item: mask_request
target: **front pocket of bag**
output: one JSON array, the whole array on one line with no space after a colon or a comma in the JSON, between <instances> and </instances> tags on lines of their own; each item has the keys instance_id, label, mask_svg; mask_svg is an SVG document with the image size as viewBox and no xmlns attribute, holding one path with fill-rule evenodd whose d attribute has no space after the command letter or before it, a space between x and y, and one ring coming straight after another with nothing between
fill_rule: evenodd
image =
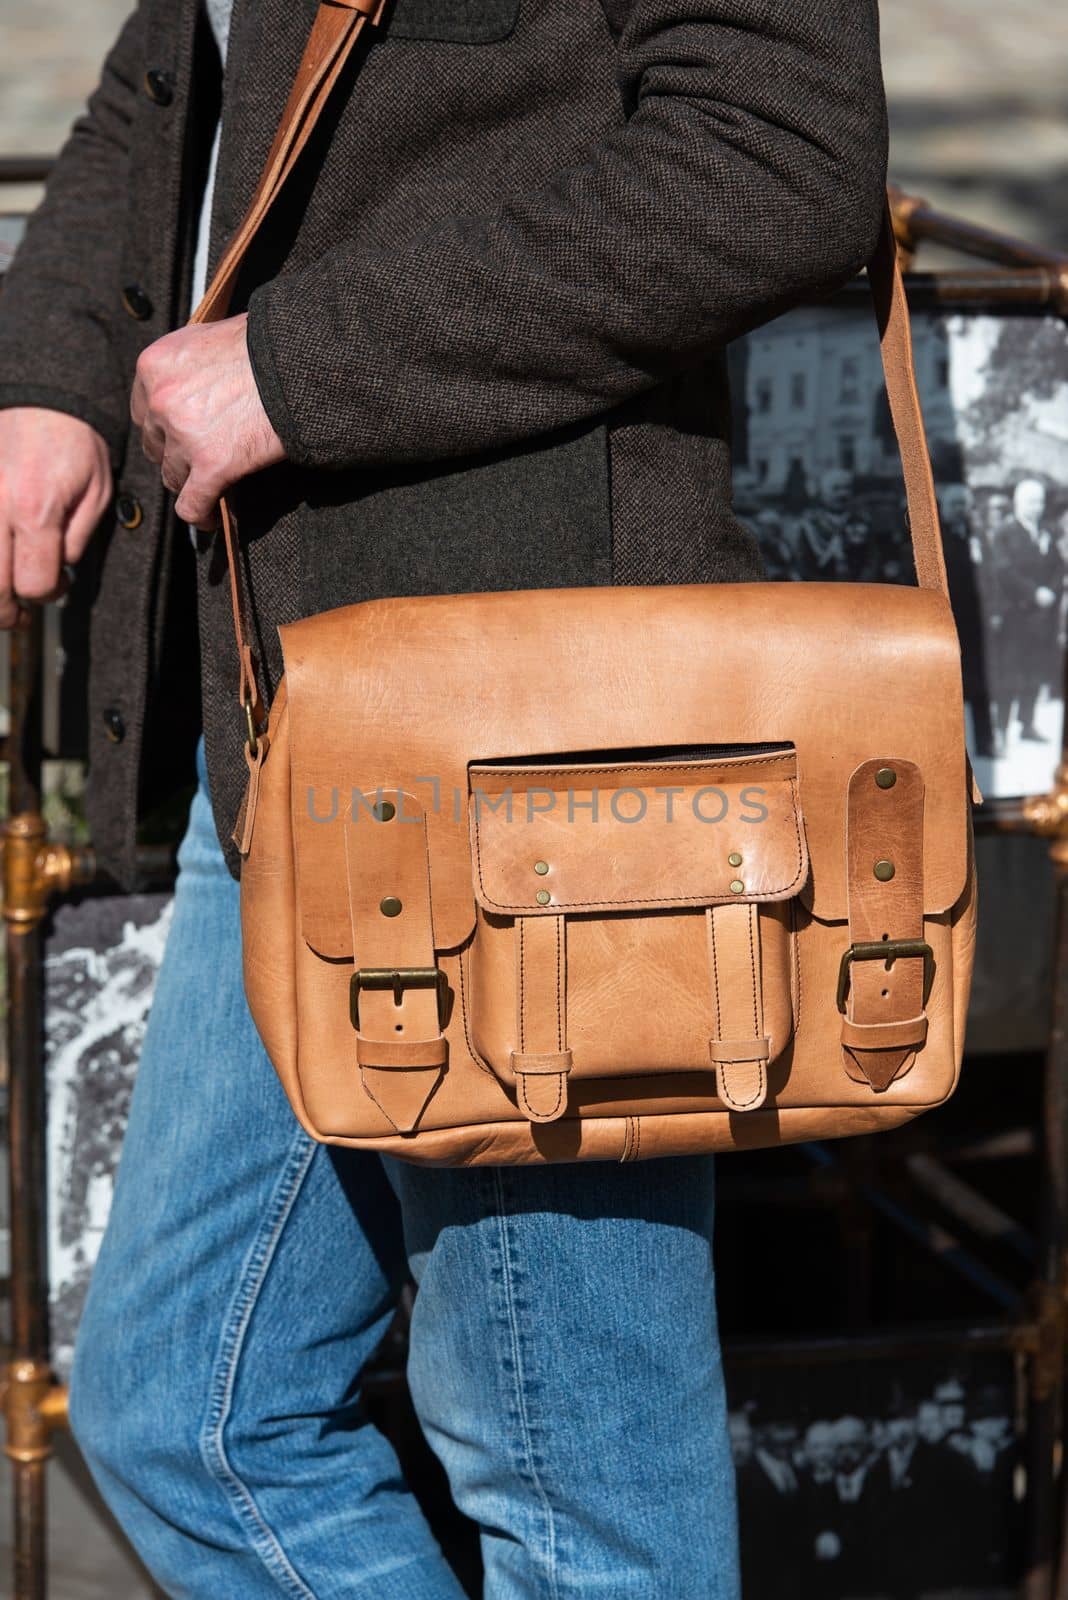
<instances>
[{"instance_id":1,"label":"front pocket of bag","mask_svg":"<svg viewBox=\"0 0 1068 1600\"><path fill-rule=\"evenodd\" d=\"M525 1062L550 1077L557 1059L569 1082L713 1071L728 1103L739 1106L767 1084L767 1070L786 1050L794 1029L792 906L808 868L793 749L698 754L688 759L646 751L643 760L496 764L470 768L470 825L478 920L468 962L468 1027L474 1050L506 1085L515 1085Z\"/></svg>"}]
</instances>

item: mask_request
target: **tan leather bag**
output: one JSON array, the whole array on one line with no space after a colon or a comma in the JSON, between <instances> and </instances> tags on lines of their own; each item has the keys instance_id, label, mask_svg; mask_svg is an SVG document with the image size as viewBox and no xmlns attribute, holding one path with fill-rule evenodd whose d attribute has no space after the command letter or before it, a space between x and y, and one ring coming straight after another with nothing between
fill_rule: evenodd
<instances>
[{"instance_id":1,"label":"tan leather bag","mask_svg":"<svg viewBox=\"0 0 1068 1600\"><path fill-rule=\"evenodd\" d=\"M975 893L959 650L948 598L934 492L912 369L908 317L888 214L869 272L905 479L919 587L784 583L545 591L386 600L345 607L281 629L286 672L264 732L242 614L235 532L225 513L251 777L238 826L246 991L257 1026L300 1122L314 1138L446 1165L646 1157L890 1129L948 1097L959 1073L974 942ZM258 195L197 316L223 315L240 261L366 19L361 9L323 4Z\"/></svg>"}]
</instances>

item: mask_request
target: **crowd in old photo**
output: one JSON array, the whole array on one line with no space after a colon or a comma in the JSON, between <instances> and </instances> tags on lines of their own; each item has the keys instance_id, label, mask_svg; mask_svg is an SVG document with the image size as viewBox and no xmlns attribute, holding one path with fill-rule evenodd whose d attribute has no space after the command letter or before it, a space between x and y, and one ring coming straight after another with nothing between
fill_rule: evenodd
<instances>
[{"instance_id":1,"label":"crowd in old photo","mask_svg":"<svg viewBox=\"0 0 1068 1600\"><path fill-rule=\"evenodd\" d=\"M753 1593L791 1600L909 1600L948 1593L982 1596L995 1592L990 1546L971 1537L974 1521L988 1506L1003 1522L1009 1539L1016 1493L1017 1453L1006 1393L994 1386L969 1389L956 1377L948 1377L910 1405L895 1401L880 1415L811 1416L806 1422L765 1414L753 1406L732 1411L730 1423L738 1485L743 1571Z\"/></svg>"},{"instance_id":2,"label":"crowd in old photo","mask_svg":"<svg viewBox=\"0 0 1068 1600\"><path fill-rule=\"evenodd\" d=\"M1059 743L1064 648L1068 607L1068 496L1037 477L1024 477L1002 487L974 490L962 483L940 484L939 499L950 593L962 645L965 698L971 708L974 756L1004 757L1019 743ZM823 474L816 493L796 504L739 507L758 539L772 579L901 583L912 582L912 561L903 503L896 492L859 490L853 472L835 468Z\"/></svg>"}]
</instances>

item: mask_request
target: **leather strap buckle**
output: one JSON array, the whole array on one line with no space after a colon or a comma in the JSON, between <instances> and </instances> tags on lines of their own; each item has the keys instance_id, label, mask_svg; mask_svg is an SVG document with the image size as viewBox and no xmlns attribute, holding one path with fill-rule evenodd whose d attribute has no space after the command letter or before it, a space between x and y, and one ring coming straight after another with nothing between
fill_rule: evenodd
<instances>
[{"instance_id":1,"label":"leather strap buckle","mask_svg":"<svg viewBox=\"0 0 1068 1600\"><path fill-rule=\"evenodd\" d=\"M890 940L853 942L843 953L839 970L836 1001L839 1012L845 1014L850 985L850 971L853 961L884 960L889 968L898 959L922 957L924 965L923 976L922 1003L926 1006L932 987L935 971L935 958L930 946L926 941L915 939Z\"/></svg>"},{"instance_id":2,"label":"leather strap buckle","mask_svg":"<svg viewBox=\"0 0 1068 1600\"><path fill-rule=\"evenodd\" d=\"M246 699L242 702L246 725L246 743L249 754L253 760L259 755L259 746L252 702Z\"/></svg>"},{"instance_id":3,"label":"leather strap buckle","mask_svg":"<svg viewBox=\"0 0 1068 1600\"><path fill-rule=\"evenodd\" d=\"M449 991L445 972L436 967L380 968L357 969L350 980L349 1001L350 1018L353 1028L359 1031L359 997L361 990L392 990L396 1004L400 1005L403 992L407 989L437 989L439 1027L444 1028L447 1020Z\"/></svg>"}]
</instances>

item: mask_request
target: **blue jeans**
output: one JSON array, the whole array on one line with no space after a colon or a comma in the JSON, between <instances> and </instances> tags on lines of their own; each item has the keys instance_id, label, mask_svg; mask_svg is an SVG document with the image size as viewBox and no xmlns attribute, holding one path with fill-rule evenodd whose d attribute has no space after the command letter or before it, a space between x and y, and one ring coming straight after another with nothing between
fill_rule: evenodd
<instances>
[{"instance_id":1,"label":"blue jeans","mask_svg":"<svg viewBox=\"0 0 1068 1600\"><path fill-rule=\"evenodd\" d=\"M459 1600L461 1593L386 1442L360 1408L360 1374L386 1329L409 1267L419 1286L411 1330L409 1382L423 1430L445 1467L456 1503L479 1524L490 1600L738 1600L735 1499L715 1313L712 1254L713 1176L711 1158L512 1169L429 1170L312 1143L296 1124L246 1010L240 977L238 890L225 868L202 786L182 845L173 923L147 1032L111 1214L79 1337L71 1393L72 1427L104 1497L158 1583L174 1600Z\"/></svg>"}]
</instances>

